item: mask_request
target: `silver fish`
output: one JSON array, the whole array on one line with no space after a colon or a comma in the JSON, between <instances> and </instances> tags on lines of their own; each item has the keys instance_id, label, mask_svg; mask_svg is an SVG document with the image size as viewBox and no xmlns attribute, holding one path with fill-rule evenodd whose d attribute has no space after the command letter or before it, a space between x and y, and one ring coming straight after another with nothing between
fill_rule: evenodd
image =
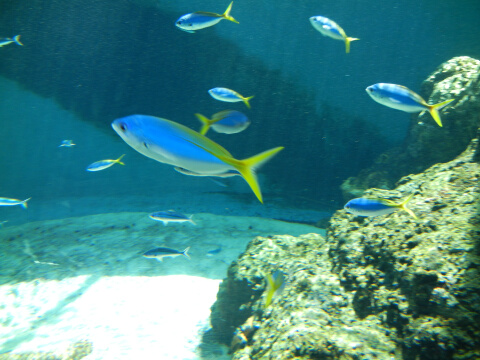
<instances>
[{"instance_id":1,"label":"silver fish","mask_svg":"<svg viewBox=\"0 0 480 360\"><path fill-rule=\"evenodd\" d=\"M147 258L154 258L161 262L166 257L176 257L182 255L186 257L187 259L191 259L187 252L190 248L191 247L187 247L184 251L180 251L173 249L165 247L159 247L150 250L144 253L143 256Z\"/></svg>"}]
</instances>

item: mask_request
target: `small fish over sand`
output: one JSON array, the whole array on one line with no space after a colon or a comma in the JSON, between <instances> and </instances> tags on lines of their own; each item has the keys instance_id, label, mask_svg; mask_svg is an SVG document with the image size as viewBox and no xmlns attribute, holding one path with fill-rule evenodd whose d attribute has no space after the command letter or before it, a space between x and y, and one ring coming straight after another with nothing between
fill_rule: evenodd
<instances>
[{"instance_id":1,"label":"small fish over sand","mask_svg":"<svg viewBox=\"0 0 480 360\"><path fill-rule=\"evenodd\" d=\"M245 114L238 111L230 110L225 110L214 114L211 120L201 114L196 113L195 116L199 119L202 124L202 127L199 134L205 135L208 131L211 126L213 130L219 133L230 134L238 133L246 129L250 125L250 121Z\"/></svg>"},{"instance_id":2,"label":"small fish over sand","mask_svg":"<svg viewBox=\"0 0 480 360\"><path fill-rule=\"evenodd\" d=\"M8 45L12 43L15 43L20 46L23 46L23 43L20 42L20 35L17 35L12 38L6 38L0 39L0 47L2 47Z\"/></svg>"},{"instance_id":3,"label":"small fish over sand","mask_svg":"<svg viewBox=\"0 0 480 360\"><path fill-rule=\"evenodd\" d=\"M164 224L162 225L166 225L170 222L174 222L178 223L189 222L193 224L194 225L196 225L192 218L194 216L187 216L183 214L176 212L173 210L169 210L167 211L163 211L155 212L149 215L150 218L157 221L160 221Z\"/></svg>"},{"instance_id":4,"label":"small fish over sand","mask_svg":"<svg viewBox=\"0 0 480 360\"><path fill-rule=\"evenodd\" d=\"M260 202L263 202L261 191L256 174L256 170L283 149L283 147L272 148L249 158L240 160L236 159L223 147L197 132L173 121L146 115L133 115L118 119L112 123L112 127L125 142L137 151L144 155L157 161L190 171L194 173L212 176L226 173L233 170L238 171L250 187Z\"/></svg>"},{"instance_id":5,"label":"small fish over sand","mask_svg":"<svg viewBox=\"0 0 480 360\"><path fill-rule=\"evenodd\" d=\"M277 270L272 274L268 274L266 278L267 284L266 289L265 308L269 306L272 302L274 298L278 296L283 292L285 285L285 276L283 272Z\"/></svg>"},{"instance_id":6,"label":"small fish over sand","mask_svg":"<svg viewBox=\"0 0 480 360\"><path fill-rule=\"evenodd\" d=\"M159 247L150 250L144 253L143 256L147 258L154 258L161 262L164 258L169 257L176 257L182 255L188 259L190 259L190 256L188 255L188 251L191 247L187 247L184 251L180 251L173 249L165 247Z\"/></svg>"},{"instance_id":7,"label":"small fish over sand","mask_svg":"<svg viewBox=\"0 0 480 360\"><path fill-rule=\"evenodd\" d=\"M309 18L309 19L313 27L317 30L323 35L331 38L345 42L346 49L346 53L350 53L350 43L360 39L356 38L348 37L343 29L335 22L325 17L321 16L313 16Z\"/></svg>"},{"instance_id":8,"label":"small fish over sand","mask_svg":"<svg viewBox=\"0 0 480 360\"><path fill-rule=\"evenodd\" d=\"M428 111L439 126L442 127L442 122L440 116L439 110L453 101L453 99L447 100L434 105L429 105L421 96L404 86L400 85L384 83L377 83L366 88L367 93L374 101L391 108L411 113Z\"/></svg>"},{"instance_id":9,"label":"small fish over sand","mask_svg":"<svg viewBox=\"0 0 480 360\"><path fill-rule=\"evenodd\" d=\"M414 218L417 219L417 216L406 206L413 196L412 194L403 201L399 203L396 203L390 200L384 199L358 198L352 199L345 205L344 209L348 212L358 216L371 217L382 215L390 214L400 209L405 211L409 214Z\"/></svg>"},{"instance_id":10,"label":"small fish over sand","mask_svg":"<svg viewBox=\"0 0 480 360\"><path fill-rule=\"evenodd\" d=\"M233 3L233 0L229 5L225 12L221 14L200 11L187 14L182 16L176 21L175 25L180 29L189 33L193 33L198 30L213 26L219 22L224 19L231 21L238 24L239 22L233 18L230 14Z\"/></svg>"},{"instance_id":11,"label":"small fish over sand","mask_svg":"<svg viewBox=\"0 0 480 360\"><path fill-rule=\"evenodd\" d=\"M98 171L106 169L114 165L115 164L125 165L124 163L120 161L125 155L126 154L122 154L118 159L114 160L108 159L95 162L89 165L86 170L89 171L93 172L94 171Z\"/></svg>"},{"instance_id":12,"label":"small fish over sand","mask_svg":"<svg viewBox=\"0 0 480 360\"><path fill-rule=\"evenodd\" d=\"M11 206L20 205L25 209L27 209L27 203L31 198L26 199L24 200L20 200L9 198L0 198L0 206Z\"/></svg>"},{"instance_id":13,"label":"small fish over sand","mask_svg":"<svg viewBox=\"0 0 480 360\"><path fill-rule=\"evenodd\" d=\"M253 98L255 96L245 97L243 96L237 92L233 90L227 88L219 87L218 87L208 90L208 92L214 99L225 102L239 102L243 101L247 107L247 108L251 108L249 101L249 100Z\"/></svg>"}]
</instances>

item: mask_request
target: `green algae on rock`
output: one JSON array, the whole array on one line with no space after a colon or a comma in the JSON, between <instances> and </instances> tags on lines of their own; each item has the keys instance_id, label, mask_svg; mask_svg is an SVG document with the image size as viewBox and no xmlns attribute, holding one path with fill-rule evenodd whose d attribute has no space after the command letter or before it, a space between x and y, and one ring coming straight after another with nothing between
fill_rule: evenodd
<instances>
[{"instance_id":1,"label":"green algae on rock","mask_svg":"<svg viewBox=\"0 0 480 360\"><path fill-rule=\"evenodd\" d=\"M480 359L480 304L478 296L480 292L480 187L479 140L474 138L467 150L453 161L432 166L423 173L402 178L394 192L374 188L368 191L367 195L403 198L414 193L410 206L420 219L416 220L403 212L371 218L356 217L341 210L332 217L326 239L318 235L258 237L251 241L246 250L229 268L228 275L221 285L212 313L210 337L231 347L233 360L286 359L383 359L423 360L446 359ZM268 308L264 308L265 275L279 269L287 275L287 283L283 292ZM253 316L255 329L241 346L231 343L234 333Z\"/></svg>"},{"instance_id":2,"label":"green algae on rock","mask_svg":"<svg viewBox=\"0 0 480 360\"><path fill-rule=\"evenodd\" d=\"M430 114L426 113L412 116L409 132L405 143L400 147L391 149L378 157L370 168L362 170L357 176L348 178L341 186L345 200L360 196L367 189L373 187L387 189L392 189L396 181L401 177L411 173L419 173L435 163L450 161L461 153L475 136L476 131L480 124L480 61L466 56L461 56L452 59L442 64L423 82L421 94L431 104L450 99L455 100L441 111L443 124L442 129L433 123Z\"/></svg>"}]
</instances>

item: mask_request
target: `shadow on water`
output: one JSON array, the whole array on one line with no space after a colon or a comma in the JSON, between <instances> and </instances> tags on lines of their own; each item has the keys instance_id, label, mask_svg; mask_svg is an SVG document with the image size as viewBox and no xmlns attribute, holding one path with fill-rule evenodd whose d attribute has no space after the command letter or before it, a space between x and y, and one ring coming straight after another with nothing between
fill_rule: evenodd
<instances>
[{"instance_id":1,"label":"shadow on water","mask_svg":"<svg viewBox=\"0 0 480 360\"><path fill-rule=\"evenodd\" d=\"M200 126L193 115L196 111L208 115L225 108L225 104L211 100L206 91L214 86L224 86L237 89L246 96L253 95L252 110L247 112L243 104L229 105L247 113L253 123L247 131L230 137L208 134L241 159L272 147L285 146L285 150L261 172L268 177L277 193L293 200L302 197L333 201L341 199L339 185L344 180L370 164L371 160L386 148L386 144L375 128L365 122L327 104L316 105L313 94L291 79L287 79L278 71L269 69L258 59L245 56L233 42L217 37L211 28L192 35L178 30L172 25L178 14L163 12L155 8L139 7L127 1L111 1L91 2L82 0L47 2L34 0L26 3L4 3L0 5L1 33L20 33L25 46L18 49L12 46L3 48L0 64L0 74L21 84L26 88L42 96L55 99L62 107L77 114L86 121L92 122L114 137L109 125L113 119L135 113L148 114L175 120L195 129Z\"/></svg>"}]
</instances>

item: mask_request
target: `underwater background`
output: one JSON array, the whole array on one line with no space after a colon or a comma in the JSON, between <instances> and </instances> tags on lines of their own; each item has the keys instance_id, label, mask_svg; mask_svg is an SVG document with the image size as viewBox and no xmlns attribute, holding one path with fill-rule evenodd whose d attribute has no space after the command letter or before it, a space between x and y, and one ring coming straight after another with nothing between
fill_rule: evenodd
<instances>
[{"instance_id":1,"label":"underwater background","mask_svg":"<svg viewBox=\"0 0 480 360\"><path fill-rule=\"evenodd\" d=\"M367 86L380 82L401 84L429 99L422 82L442 64L458 55L480 59L480 0L379 2L370 0L342 1L235 0L231 13L240 24L226 21L191 34L175 28L175 20L185 13L201 10L222 13L230 1L78 0L0 0L0 39L21 35L22 47L14 43L0 47L0 198L30 199L26 210L19 206L0 206L1 285L5 300L14 293L18 294L18 309L34 308L36 303L65 302L63 297L79 299L84 290L96 288L93 299L122 297L139 276L137 298L150 298L152 287L162 301L148 303L144 308L155 312L158 306L190 308L184 315L170 320L157 317L154 330L163 323L191 329L191 333L174 344L181 348L208 325L208 310L229 267L255 236L325 234L329 219L356 192L341 185L378 162L380 156L407 143L417 116L378 105L364 92ZM208 116L225 109L243 111L252 124L239 134L226 135L210 130L208 137L223 146L239 160L280 145L286 148L257 171L265 204L259 202L243 179L233 178L215 180L184 175L131 149L112 129L112 120L137 113L169 119L198 131L201 125L194 113ZM48 328L36 334L31 330L60 320L64 309L41 306L30 313L40 321L14 316L7 303L0 314L0 355L15 350L44 349L34 341L49 336ZM109 344L130 346L129 339L144 338L137 346L147 349L156 339L139 324L135 331L105 341L88 359L132 358L128 350L108 355ZM314 15L325 15L339 23L349 36L358 38L347 55L343 43L321 35L307 20ZM159 263L141 258L141 253L159 245L182 250L191 247L192 262L178 262L178 258ZM194 217L198 224L162 225L148 219L148 213L171 208ZM253 96L250 110L242 103L222 103L211 98L207 90L219 86L234 89L246 96ZM47 289L24 293L16 287L38 279L58 281L52 296ZM120 158L125 164L94 173L86 171L88 165L98 160ZM100 318L108 304L94 312L87 302L75 309L85 318ZM170 359L197 359L184 347L185 355L172 344L167 353ZM68 320L57 333L83 329L87 324ZM164 294L177 292L179 287L193 291L168 303ZM229 358L227 350L214 349L202 358ZM188 280L178 278L158 286L154 279L181 275L196 277ZM203 291L196 308L187 301ZM58 147L65 139L73 139L75 147ZM139 306L133 298L119 312ZM148 352L135 354L139 359L157 358ZM345 223L338 220L334 233L341 234ZM431 118L424 128L439 131ZM396 158L385 155L381 161L395 164ZM359 306L368 314L369 305L359 300ZM436 162L428 159L419 172ZM93 336L101 336L103 329L100 324ZM177 320L191 317L192 325ZM312 244L327 246L316 237ZM449 154L453 159L464 147ZM148 313L141 320L151 321ZM31 347L20 347L31 340Z\"/></svg>"}]
</instances>

